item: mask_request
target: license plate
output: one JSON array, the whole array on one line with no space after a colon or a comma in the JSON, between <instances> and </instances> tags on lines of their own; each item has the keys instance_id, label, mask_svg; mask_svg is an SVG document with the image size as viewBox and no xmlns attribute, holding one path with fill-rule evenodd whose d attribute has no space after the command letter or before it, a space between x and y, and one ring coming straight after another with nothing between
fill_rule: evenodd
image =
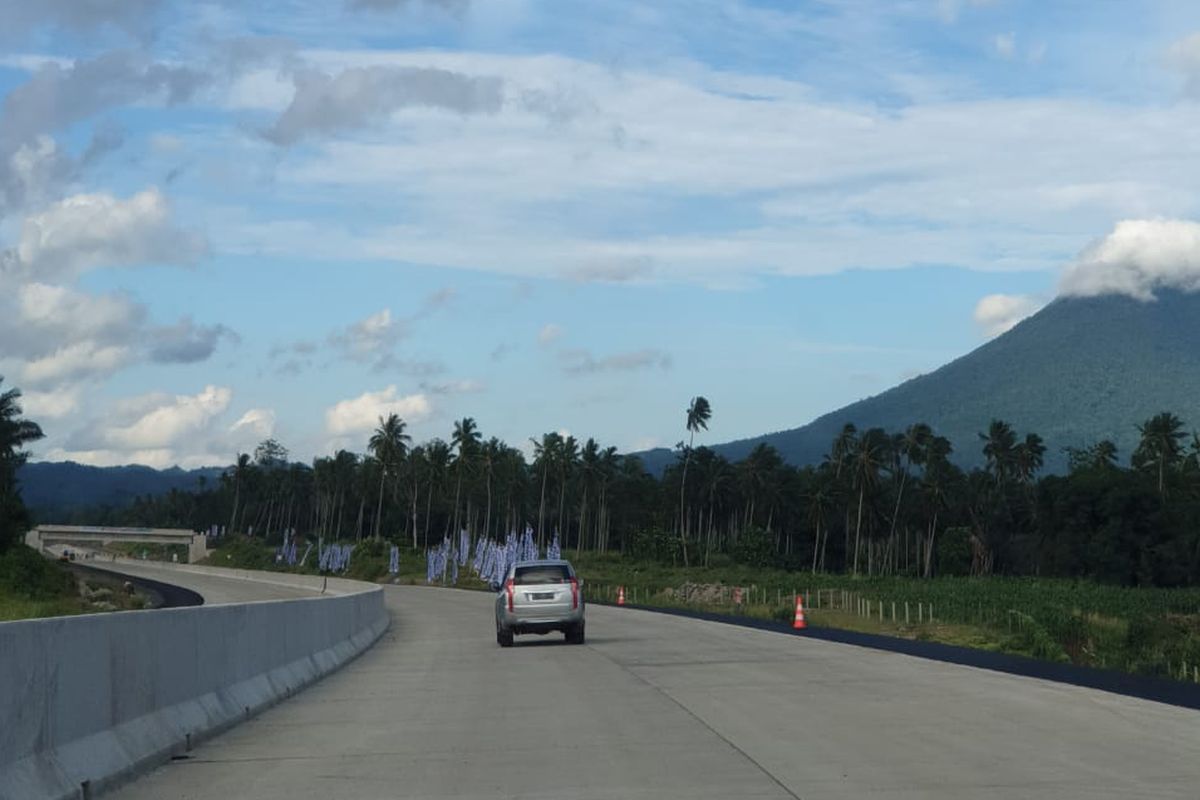
<instances>
[{"instance_id":1,"label":"license plate","mask_svg":"<svg viewBox=\"0 0 1200 800\"><path fill-rule=\"evenodd\" d=\"M529 596L531 600L550 600L554 598L554 593L531 593Z\"/></svg>"}]
</instances>

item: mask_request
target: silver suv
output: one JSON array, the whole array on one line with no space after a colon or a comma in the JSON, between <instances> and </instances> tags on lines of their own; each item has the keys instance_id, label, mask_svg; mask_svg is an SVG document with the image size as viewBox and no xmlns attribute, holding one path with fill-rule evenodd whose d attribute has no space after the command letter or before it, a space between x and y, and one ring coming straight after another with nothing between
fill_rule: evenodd
<instances>
[{"instance_id":1,"label":"silver suv","mask_svg":"<svg viewBox=\"0 0 1200 800\"><path fill-rule=\"evenodd\" d=\"M564 632L568 643L583 644L585 640L584 600L579 579L571 564L564 560L519 561L509 569L504 583L493 586L498 592L495 604L496 633L499 646L512 647L515 634L535 633L541 635L554 631Z\"/></svg>"}]
</instances>

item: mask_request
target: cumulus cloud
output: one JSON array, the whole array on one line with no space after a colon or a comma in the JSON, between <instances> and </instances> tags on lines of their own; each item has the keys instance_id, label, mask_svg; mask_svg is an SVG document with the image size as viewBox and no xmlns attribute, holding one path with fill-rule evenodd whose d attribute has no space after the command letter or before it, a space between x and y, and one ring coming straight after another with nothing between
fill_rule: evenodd
<instances>
[{"instance_id":1,"label":"cumulus cloud","mask_svg":"<svg viewBox=\"0 0 1200 800\"><path fill-rule=\"evenodd\" d=\"M378 424L378 419L394 413L410 422L428 416L431 411L431 404L424 394L400 396L394 384L378 392L366 392L358 397L341 401L326 411L325 420L327 432L335 436L342 436L370 431Z\"/></svg>"},{"instance_id":2,"label":"cumulus cloud","mask_svg":"<svg viewBox=\"0 0 1200 800\"><path fill-rule=\"evenodd\" d=\"M358 362L364 362L376 360L391 352L394 347L407 333L404 322L393 320L390 309L383 309L367 317L331 334L329 338L330 343L351 359Z\"/></svg>"},{"instance_id":3,"label":"cumulus cloud","mask_svg":"<svg viewBox=\"0 0 1200 800\"><path fill-rule=\"evenodd\" d=\"M256 443L270 437L274 434L276 415L273 409L254 408L247 411L229 429L231 434L240 441L246 442L242 449L249 449L248 445Z\"/></svg>"},{"instance_id":4,"label":"cumulus cloud","mask_svg":"<svg viewBox=\"0 0 1200 800\"><path fill-rule=\"evenodd\" d=\"M131 398L113 409L110 423L89 425L72 434L67 443L68 449L83 451L119 451L130 452L167 451L205 433L213 421L228 409L232 396L231 388L208 385L196 395L180 395L152 394Z\"/></svg>"},{"instance_id":5,"label":"cumulus cloud","mask_svg":"<svg viewBox=\"0 0 1200 800\"><path fill-rule=\"evenodd\" d=\"M109 52L95 58L62 63L56 60L43 60L28 81L9 91L0 110L0 217L13 210L48 201L81 168L119 144L119 136L113 128L101 127L79 163L61 150L48 135L109 109L137 102L181 103L191 98L208 78L194 69L155 62L136 52ZM105 3L55 1L51 14L68 7L80 9L80 18L103 17ZM34 10L47 6L45 2L19 4ZM0 10L0 17L7 25L6 13Z\"/></svg>"},{"instance_id":6,"label":"cumulus cloud","mask_svg":"<svg viewBox=\"0 0 1200 800\"><path fill-rule=\"evenodd\" d=\"M22 404L25 414L32 419L58 419L72 415L79 410L82 391L79 386L75 385L45 392L35 391L23 391Z\"/></svg>"},{"instance_id":7,"label":"cumulus cloud","mask_svg":"<svg viewBox=\"0 0 1200 800\"><path fill-rule=\"evenodd\" d=\"M588 351L580 348L561 352L560 358L563 369L568 374L577 375L616 371L633 371L656 368L667 370L672 366L671 356L659 350L648 349L616 354L598 358Z\"/></svg>"},{"instance_id":8,"label":"cumulus cloud","mask_svg":"<svg viewBox=\"0 0 1200 800\"><path fill-rule=\"evenodd\" d=\"M208 359L213 353L222 339L240 341L240 337L231 329L221 324L209 326L197 325L189 315L174 325L158 327L151 332L149 355L152 361L159 363L194 363Z\"/></svg>"},{"instance_id":9,"label":"cumulus cloud","mask_svg":"<svg viewBox=\"0 0 1200 800\"><path fill-rule=\"evenodd\" d=\"M266 407L246 410L232 425L226 421L234 396L230 388L210 385L194 395L175 395L157 392L124 398L113 403L66 437L61 445L53 446L45 456L51 460L70 460L94 465L143 464L158 468L180 465L186 467L208 466L231 463L235 453L248 450L275 432L275 411Z\"/></svg>"},{"instance_id":10,"label":"cumulus cloud","mask_svg":"<svg viewBox=\"0 0 1200 800\"><path fill-rule=\"evenodd\" d=\"M295 93L289 106L266 133L268 139L280 145L287 145L312 136L325 136L372 125L403 108L416 106L442 109L465 114L498 112L503 104L503 81L494 77L476 77L437 68L371 66L349 68L335 75L312 71L299 72L294 76Z\"/></svg>"},{"instance_id":11,"label":"cumulus cloud","mask_svg":"<svg viewBox=\"0 0 1200 800\"><path fill-rule=\"evenodd\" d=\"M166 198L156 189L151 188L124 199L105 193L75 195L51 206L47 211L27 217L23 224L16 252L17 261L26 274L37 279L70 279L89 269L101 266L127 266L160 263L187 263L195 260L207 250L203 237L178 227L172 222Z\"/></svg>"},{"instance_id":12,"label":"cumulus cloud","mask_svg":"<svg viewBox=\"0 0 1200 800\"><path fill-rule=\"evenodd\" d=\"M565 333L564 329L559 325L552 323L548 323L541 328L537 336L538 343L544 346L552 343L560 339Z\"/></svg>"},{"instance_id":13,"label":"cumulus cloud","mask_svg":"<svg viewBox=\"0 0 1200 800\"><path fill-rule=\"evenodd\" d=\"M1200 290L1200 223L1185 220L1156 219L1152 220L1126 220L1118 223L1109 234L1083 251L1064 271L1059 287L1059 294L1066 296L1094 296L1108 294L1124 294L1145 301L1152 300L1157 289Z\"/></svg>"},{"instance_id":14,"label":"cumulus cloud","mask_svg":"<svg viewBox=\"0 0 1200 800\"><path fill-rule=\"evenodd\" d=\"M94 377L107 376L125 366L131 361L132 353L128 347L100 345L93 341L82 341L66 345L47 355L28 361L21 370L21 379L25 385L36 388L48 387L65 382L74 382Z\"/></svg>"},{"instance_id":15,"label":"cumulus cloud","mask_svg":"<svg viewBox=\"0 0 1200 800\"><path fill-rule=\"evenodd\" d=\"M1008 331L1019 322L1036 312L1043 304L1032 296L1024 295L993 294L984 297L977 304L974 310L974 320L988 338L992 338Z\"/></svg>"}]
</instances>

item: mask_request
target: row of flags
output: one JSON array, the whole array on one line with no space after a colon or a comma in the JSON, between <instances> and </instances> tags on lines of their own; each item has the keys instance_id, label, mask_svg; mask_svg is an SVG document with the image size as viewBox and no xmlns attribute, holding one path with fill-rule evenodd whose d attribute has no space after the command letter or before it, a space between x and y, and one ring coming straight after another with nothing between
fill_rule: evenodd
<instances>
[{"instance_id":1,"label":"row of flags","mask_svg":"<svg viewBox=\"0 0 1200 800\"><path fill-rule=\"evenodd\" d=\"M474 556L470 557L470 537L467 531L461 531L456 543L447 535L439 546L426 550L427 568L427 583L438 582L456 584L460 567L466 567L469 561L471 570L484 583L499 583L503 581L511 565L517 562L540 559L539 549L534 539L532 527L528 526L520 536L511 531L503 542L489 538L481 538L476 541ZM561 559L561 548L558 534L556 532L543 557L550 559Z\"/></svg>"},{"instance_id":2,"label":"row of flags","mask_svg":"<svg viewBox=\"0 0 1200 800\"><path fill-rule=\"evenodd\" d=\"M344 572L350 565L351 554L354 549L354 545L347 544L341 545L335 544L320 548L318 565L320 570L324 572Z\"/></svg>"}]
</instances>

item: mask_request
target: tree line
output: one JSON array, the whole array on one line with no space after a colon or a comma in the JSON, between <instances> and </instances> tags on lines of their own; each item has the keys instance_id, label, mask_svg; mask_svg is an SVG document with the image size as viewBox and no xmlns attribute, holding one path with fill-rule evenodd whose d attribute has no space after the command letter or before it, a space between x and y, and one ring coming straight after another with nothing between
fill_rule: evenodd
<instances>
[{"instance_id":1,"label":"tree line","mask_svg":"<svg viewBox=\"0 0 1200 800\"><path fill-rule=\"evenodd\" d=\"M530 524L542 546L557 533L565 551L623 552L669 563L705 565L720 561L857 575L1005 574L1089 577L1129 585L1180 585L1200 583L1200 441L1175 414L1161 413L1140 425L1141 442L1125 463L1110 440L1070 450L1068 473L1041 476L1046 449L1041 437L994 419L975 443L986 465L966 471L955 463L954 445L923 422L898 431L844 425L820 465L790 466L771 445L762 444L735 462L694 441L712 417L708 400L697 396L689 405L684 422L688 440L676 445L676 459L657 477L640 460L599 442L552 432L530 441L529 453L483 434L471 416L455 422L449 436L413 444L404 421L394 414L381 419L359 454L344 449L306 464L292 462L282 444L269 438L211 482L202 480L195 490L141 498L128 507L88 510L87 522L212 528L276 540L287 530L328 540L390 539L421 549L463 529L473 538L501 538Z\"/></svg>"}]
</instances>

